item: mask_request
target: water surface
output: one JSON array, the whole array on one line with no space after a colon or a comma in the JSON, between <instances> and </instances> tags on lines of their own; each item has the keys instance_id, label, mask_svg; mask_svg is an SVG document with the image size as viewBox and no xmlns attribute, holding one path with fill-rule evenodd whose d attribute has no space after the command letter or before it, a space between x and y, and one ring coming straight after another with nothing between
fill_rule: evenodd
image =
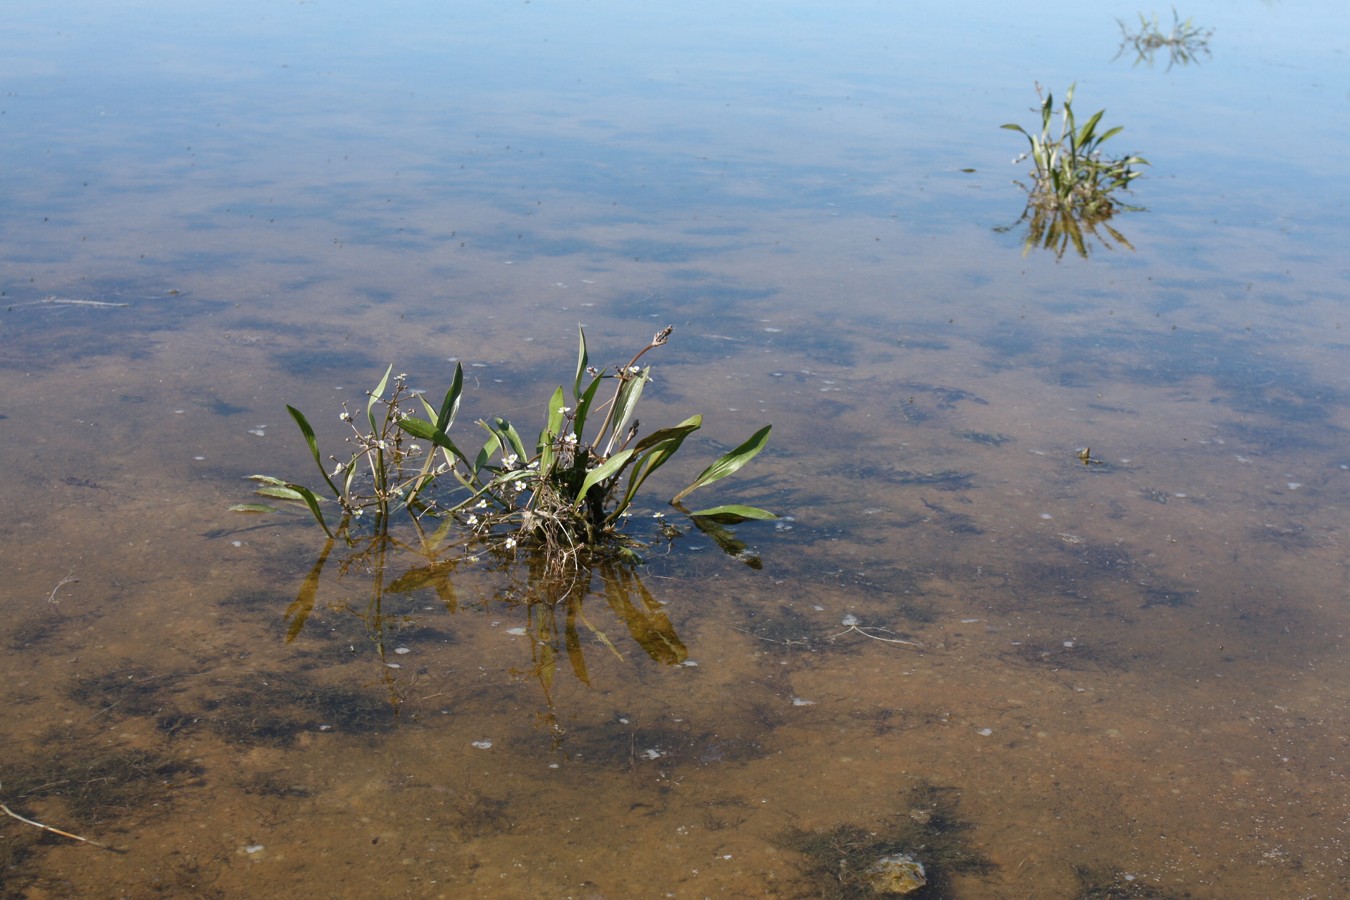
<instances>
[{"instance_id":1,"label":"water surface","mask_svg":"<svg viewBox=\"0 0 1350 900\"><path fill-rule=\"evenodd\" d=\"M1032 14L991 4L512 4L130 4L26 4L4 36L0 429L6 558L0 797L15 812L125 850L109 854L4 817L0 872L7 895L806 896L861 896L859 868L903 848L927 863L933 897L1334 897L1346 893L1346 579L1343 522L1350 489L1345 323L1345 15L1334 3L1202 3L1179 11L1215 33L1192 65L1118 57L1120 27L1141 11L1055 3ZM289 642L297 595L324 542L305 517L230 514L256 471L307 479L312 461L283 404L307 410L326 442L341 443L340 402L358 402L390 363L433 392L463 363L472 387L460 420L502 414L532 427L554 385L570 379L579 323L598 362L617 364L670 323L642 419L649 428L704 412L705 425L631 526L647 536L666 496L763 422L775 425L768 452L711 496L770 507L788 518L737 529L763 566L746 566L691 529L631 573L595 572L580 603L529 608L526 571L468 560L371 605L370 560L330 568L303 629ZM998 125L1033 122L1037 82L1127 130L1112 142L1153 162L1114 224L1132 246L1023 252L1018 138Z\"/></svg>"}]
</instances>

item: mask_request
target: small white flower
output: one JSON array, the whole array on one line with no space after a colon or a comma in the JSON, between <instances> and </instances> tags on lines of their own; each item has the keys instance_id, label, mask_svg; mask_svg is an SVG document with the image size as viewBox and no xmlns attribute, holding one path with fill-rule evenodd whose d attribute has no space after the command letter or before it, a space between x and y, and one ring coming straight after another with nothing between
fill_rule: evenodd
<instances>
[{"instance_id":1,"label":"small white flower","mask_svg":"<svg viewBox=\"0 0 1350 900\"><path fill-rule=\"evenodd\" d=\"M478 502L475 507L477 509L484 509L488 507L488 502L484 499Z\"/></svg>"},{"instance_id":2,"label":"small white flower","mask_svg":"<svg viewBox=\"0 0 1350 900\"><path fill-rule=\"evenodd\" d=\"M515 548L517 542L514 537L508 537L505 541L505 549L511 549Z\"/></svg>"},{"instance_id":3,"label":"small white flower","mask_svg":"<svg viewBox=\"0 0 1350 900\"><path fill-rule=\"evenodd\" d=\"M479 520L477 516L472 514L467 517L466 521L466 525L473 527L477 525Z\"/></svg>"},{"instance_id":4,"label":"small white flower","mask_svg":"<svg viewBox=\"0 0 1350 900\"><path fill-rule=\"evenodd\" d=\"M571 411L571 407L564 406L559 408L558 412L562 415L566 415Z\"/></svg>"}]
</instances>

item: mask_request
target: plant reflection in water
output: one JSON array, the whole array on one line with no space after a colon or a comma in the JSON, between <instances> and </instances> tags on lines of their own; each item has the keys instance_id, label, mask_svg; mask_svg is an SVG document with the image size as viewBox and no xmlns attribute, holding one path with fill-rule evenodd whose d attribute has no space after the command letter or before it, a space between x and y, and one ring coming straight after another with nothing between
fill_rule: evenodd
<instances>
[{"instance_id":1,"label":"plant reflection in water","mask_svg":"<svg viewBox=\"0 0 1350 900\"><path fill-rule=\"evenodd\" d=\"M689 654L663 605L646 586L640 574L641 564L603 555L561 574L544 553L511 553L487 550L480 556L439 557L418 540L409 541L382 528L358 537L328 538L285 614L287 643L297 640L318 608L351 615L358 619L380 662L380 677L395 715L399 714L411 685L402 681L398 638L407 628L423 624L423 603L412 598L433 590L445 612L453 615L463 609L510 609L525 614L510 632L527 636L531 646L529 664L510 668L510 674L537 682L544 698L543 720L556 739L563 735L555 711L555 683L564 666L580 683L590 686L591 676L585 653L598 644L623 661L622 641L595 621L593 597L601 596L614 618L649 658L665 666L685 664ZM724 551L755 569L761 561L724 523L694 519L700 533L713 539ZM464 602L453 583L457 574L468 575L471 569L478 584L484 571L500 573L504 582L489 595ZM358 581L363 601L337 600L321 605L320 594L331 586L334 576L340 582ZM685 532L661 520L658 529L664 539L672 542Z\"/></svg>"}]
</instances>

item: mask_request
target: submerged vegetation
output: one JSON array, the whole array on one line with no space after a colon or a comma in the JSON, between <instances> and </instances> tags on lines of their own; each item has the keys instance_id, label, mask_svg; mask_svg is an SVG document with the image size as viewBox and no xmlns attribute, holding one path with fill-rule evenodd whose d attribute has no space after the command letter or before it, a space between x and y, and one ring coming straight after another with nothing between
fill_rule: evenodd
<instances>
[{"instance_id":1,"label":"submerged vegetation","mask_svg":"<svg viewBox=\"0 0 1350 900\"><path fill-rule=\"evenodd\" d=\"M1191 18L1181 21L1174 7L1172 11L1173 22L1170 30L1165 32L1156 14L1149 18L1140 13L1138 31L1134 30L1124 22L1117 19L1122 35L1122 43L1116 59L1130 49L1136 52L1135 64L1146 62L1151 65L1157 52L1164 49L1169 55L1168 70L1177 63L1186 64L1197 61L1201 54L1209 55L1208 42L1214 31L1196 26Z\"/></svg>"},{"instance_id":2,"label":"submerged vegetation","mask_svg":"<svg viewBox=\"0 0 1350 900\"><path fill-rule=\"evenodd\" d=\"M1131 247L1123 235L1106 222L1120 210L1130 208L1119 201L1118 191L1127 190L1141 173L1135 167L1149 164L1144 158L1132 154L1118 157L1106 154L1104 143L1122 131L1123 125L1098 131L1105 110L1099 110L1080 125L1072 108L1075 86L1068 88L1061 108L1056 111L1053 95L1037 86L1041 124L1038 132L1030 132L1014 122L1001 127L1021 133L1027 140L1030 149L1013 160L1016 164L1030 158L1034 165L1031 185L1018 183L1028 192L1027 206L1018 222L1027 221L1029 226L1024 252L1036 245L1055 250L1060 257L1070 245L1082 256L1088 256L1089 238L1095 238L1108 247L1116 244Z\"/></svg>"},{"instance_id":3,"label":"submerged vegetation","mask_svg":"<svg viewBox=\"0 0 1350 900\"><path fill-rule=\"evenodd\" d=\"M319 490L273 476L255 475L260 496L303 504L331 539L352 541L366 522L374 533L387 534L396 522L412 526L425 553L460 545L470 552L539 552L556 571L576 571L582 558L636 560L635 541L623 535L623 523L646 480L678 452L686 439L703 425L701 414L640 436L636 408L651 377L651 367L639 365L645 354L667 342L673 328L662 329L625 364L612 369L591 367L585 333L581 331L570 400L562 385L548 399L539 436L527 444L513 424L500 416L477 422L487 437L472 456L451 433L463 397L464 375L460 365L438 407L408 387L407 376L387 370L358 416L344 407L340 418L351 427L353 452L344 459L323 458L314 428L299 409L286 407L300 429L323 479ZM728 504L689 512L681 503L690 493L738 471L764 448L771 426L766 426L712 463L669 502L727 550L735 550L734 541L720 526L750 519L774 519L774 514L755 507ZM241 511L271 511L259 503L234 506Z\"/></svg>"}]
</instances>

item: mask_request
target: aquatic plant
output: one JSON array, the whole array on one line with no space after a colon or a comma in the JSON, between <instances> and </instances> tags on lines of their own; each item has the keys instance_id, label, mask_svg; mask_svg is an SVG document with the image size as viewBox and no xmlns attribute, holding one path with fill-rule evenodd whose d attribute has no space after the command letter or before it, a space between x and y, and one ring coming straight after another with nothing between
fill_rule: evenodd
<instances>
[{"instance_id":1,"label":"aquatic plant","mask_svg":"<svg viewBox=\"0 0 1350 900\"><path fill-rule=\"evenodd\" d=\"M527 444L513 424L500 416L476 422L487 436L472 457L451 434L463 396L464 378L460 364L439 406L433 406L390 367L369 395L363 413L354 414L344 405L340 418L351 427L352 453L344 459L322 456L314 428L300 410L288 405L323 479L319 490L271 476L255 475L260 496L303 504L330 538L345 538L364 521L383 535L399 517L416 528L426 553L455 542L490 551L541 551L553 566L575 570L580 556L634 558L633 541L623 536L622 525L646 480L678 452L686 439L703 425L701 414L641 436L636 411L652 369L639 364L648 352L667 343L673 328L663 328L623 366L598 369L590 365L585 332L579 328L579 350L569 394L559 385L547 401L538 438ZM733 548L718 538L720 524L777 517L762 509L733 503L689 512L681 503L689 494L738 471L764 448L771 428L767 424L738 446L718 458L669 502L728 550ZM234 510L269 511L263 504L239 504ZM335 524L324 512L330 503L337 507ZM430 535L422 527L427 520L440 523Z\"/></svg>"},{"instance_id":2,"label":"aquatic plant","mask_svg":"<svg viewBox=\"0 0 1350 900\"><path fill-rule=\"evenodd\" d=\"M1029 224L1024 253L1037 245L1053 250L1061 257L1070 245L1085 258L1092 238L1111 248L1112 242L1133 249L1120 231L1105 223L1121 209L1138 209L1121 203L1116 192L1128 189L1140 174L1135 167L1150 164L1143 158L1133 154L1120 157L1107 156L1103 144L1123 130L1123 125L1098 132L1104 110L1099 110L1080 126L1072 108L1075 85L1069 87L1060 110L1055 109L1053 96L1037 85L1041 126L1035 134L1012 122L1001 127L1025 135L1030 149L1013 160L1017 164L1030 157L1034 164L1030 186L1017 182L1026 191L1029 199L1017 224L995 230L1008 231L1025 220Z\"/></svg>"},{"instance_id":3,"label":"aquatic plant","mask_svg":"<svg viewBox=\"0 0 1350 900\"><path fill-rule=\"evenodd\" d=\"M1019 132L1027 138L1031 149L1014 160L1018 162L1030 157L1034 163L1033 183L1029 190L1029 205L1047 210L1070 214L1080 219L1099 221L1112 215L1118 207L1113 192L1127 188L1140 173L1133 167L1148 164L1147 160L1135 155L1112 157L1105 155L1103 147L1106 141L1123 130L1123 126L1117 126L1099 133L1097 129L1105 110L1099 110L1080 126L1076 120L1072 105L1076 85L1071 85L1066 93L1059 117L1058 135L1053 124L1056 117L1052 93L1042 91L1039 83L1036 90L1041 97L1040 107L1041 129L1035 135L1016 123L1003 124L1002 128Z\"/></svg>"},{"instance_id":4,"label":"aquatic plant","mask_svg":"<svg viewBox=\"0 0 1350 900\"><path fill-rule=\"evenodd\" d=\"M1139 29L1135 32L1123 21L1117 20L1122 32L1122 44L1115 58L1119 58L1129 47L1136 52L1135 66L1142 61L1152 64L1156 52L1165 48L1169 55L1168 70L1177 63L1186 64L1197 61L1199 54L1209 55L1208 42L1213 33L1213 29L1203 29L1195 25L1191 18L1181 21L1175 8L1172 8L1173 22L1170 31L1164 31L1155 12L1150 19L1139 13Z\"/></svg>"}]
</instances>

